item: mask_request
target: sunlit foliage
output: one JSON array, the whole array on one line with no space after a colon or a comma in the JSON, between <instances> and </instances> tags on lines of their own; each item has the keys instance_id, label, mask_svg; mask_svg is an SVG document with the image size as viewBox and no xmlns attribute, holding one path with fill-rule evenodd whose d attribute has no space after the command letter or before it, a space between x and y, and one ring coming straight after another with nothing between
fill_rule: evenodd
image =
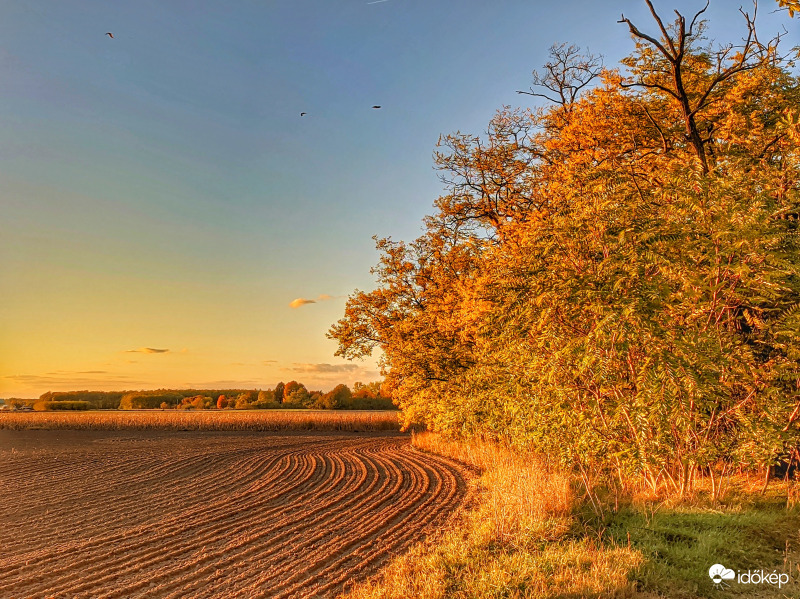
<instances>
[{"instance_id":1,"label":"sunlit foliage","mask_svg":"<svg viewBox=\"0 0 800 599\"><path fill-rule=\"evenodd\" d=\"M794 17L796 13L800 13L800 0L777 0L780 7L785 8L788 12L790 16Z\"/></svg>"},{"instance_id":2,"label":"sunlit foliage","mask_svg":"<svg viewBox=\"0 0 800 599\"><path fill-rule=\"evenodd\" d=\"M425 220L425 233L413 242L378 240L377 289L350 295L344 316L328 333L339 342L338 355L358 359L377 349L406 426L417 422L454 436L500 438L557 455L579 469L605 472L611 477L642 476L650 484L685 492L699 470L713 474L732 465L767 466L796 453L800 410L800 256L798 238L800 155L800 88L790 59L780 53L779 40L761 42L752 17L743 12L745 36L739 45L712 46L705 40L702 13L666 26L648 1L654 20L654 34L622 17L636 48L618 69L600 69L596 57L580 57L573 46L554 46L551 61L533 80L553 102L542 108L498 111L484 137L458 133L442 138L436 159L448 191L435 204L436 212ZM587 86L586 72L599 75Z\"/></svg>"}]
</instances>

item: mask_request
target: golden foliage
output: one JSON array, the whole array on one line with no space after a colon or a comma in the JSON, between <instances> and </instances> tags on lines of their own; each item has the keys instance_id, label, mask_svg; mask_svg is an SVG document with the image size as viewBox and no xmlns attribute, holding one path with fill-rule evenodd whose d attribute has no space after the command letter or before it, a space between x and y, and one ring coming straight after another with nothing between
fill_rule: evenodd
<instances>
[{"instance_id":1,"label":"golden foliage","mask_svg":"<svg viewBox=\"0 0 800 599\"><path fill-rule=\"evenodd\" d=\"M565 463L621 480L635 472L652 487L687 492L698 470L761 466L790 458L800 440L800 243L797 220L800 213L800 153L796 113L800 88L775 40L763 44L755 34L755 21L744 12L744 43L713 46L704 41L702 11L689 21L680 15L670 26L656 18L652 35L623 17L637 46L619 68L602 70L593 87L585 82L593 60L575 58L574 47L556 46L544 74L533 79L555 88L546 73L559 73L561 89L550 106L533 110L503 108L490 123L487 138L458 133L441 138L436 160L448 192L436 201L437 212L425 221L425 233L412 243L378 240L377 289L351 295L343 318L329 331L343 357L363 357L377 348L405 426L420 424L462 439L480 435L557 456Z\"/></svg>"}]
</instances>

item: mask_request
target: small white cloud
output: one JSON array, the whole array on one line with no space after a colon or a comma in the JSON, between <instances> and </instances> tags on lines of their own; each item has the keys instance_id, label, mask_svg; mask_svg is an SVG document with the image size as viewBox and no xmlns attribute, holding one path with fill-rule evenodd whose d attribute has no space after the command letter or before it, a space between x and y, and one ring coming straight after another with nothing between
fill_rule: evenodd
<instances>
[{"instance_id":1,"label":"small white cloud","mask_svg":"<svg viewBox=\"0 0 800 599\"><path fill-rule=\"evenodd\" d=\"M293 308L297 308L307 304L311 304L331 300L342 296L333 296L329 294L323 294L318 295L317 299L297 298L290 302L289 306Z\"/></svg>"},{"instance_id":2,"label":"small white cloud","mask_svg":"<svg viewBox=\"0 0 800 599\"><path fill-rule=\"evenodd\" d=\"M316 301L314 300L303 298L296 298L289 303L289 306L294 309L298 308L304 305L316 303Z\"/></svg>"}]
</instances>

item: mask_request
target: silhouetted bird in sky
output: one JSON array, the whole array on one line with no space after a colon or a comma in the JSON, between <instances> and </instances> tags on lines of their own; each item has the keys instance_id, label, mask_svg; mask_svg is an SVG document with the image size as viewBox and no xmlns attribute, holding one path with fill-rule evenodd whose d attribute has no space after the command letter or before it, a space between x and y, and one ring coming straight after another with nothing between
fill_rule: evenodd
<instances>
[{"instance_id":1,"label":"silhouetted bird in sky","mask_svg":"<svg viewBox=\"0 0 800 599\"><path fill-rule=\"evenodd\" d=\"M306 115L308 113L304 112L301 112L300 115L301 117Z\"/></svg>"},{"instance_id":2,"label":"silhouetted bird in sky","mask_svg":"<svg viewBox=\"0 0 800 599\"><path fill-rule=\"evenodd\" d=\"M106 35L113 39L114 37L112 33L110 32L108 32L104 35Z\"/></svg>"},{"instance_id":3,"label":"silhouetted bird in sky","mask_svg":"<svg viewBox=\"0 0 800 599\"><path fill-rule=\"evenodd\" d=\"M379 109L382 107L379 105L375 105L371 107L374 109Z\"/></svg>"}]
</instances>

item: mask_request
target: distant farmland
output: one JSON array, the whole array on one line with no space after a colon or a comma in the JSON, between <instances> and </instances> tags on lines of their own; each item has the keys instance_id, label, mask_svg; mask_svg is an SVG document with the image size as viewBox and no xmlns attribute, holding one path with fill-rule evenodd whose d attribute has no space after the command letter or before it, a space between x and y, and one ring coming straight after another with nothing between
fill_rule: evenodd
<instances>
[{"instance_id":1,"label":"distant farmland","mask_svg":"<svg viewBox=\"0 0 800 599\"><path fill-rule=\"evenodd\" d=\"M0 412L0 429L20 430L33 429L149 430L266 431L297 430L362 431L374 431L399 430L398 415L396 411L265 410L242 411L238 410L220 410L198 411L157 410L125 411L110 410L105 411L57 412Z\"/></svg>"},{"instance_id":2,"label":"distant farmland","mask_svg":"<svg viewBox=\"0 0 800 599\"><path fill-rule=\"evenodd\" d=\"M444 523L465 497L463 471L448 460L412 450L407 436L391 432L351 433L293 432L283 433L190 431L2 430L0 434L0 544L3 548L3 567L0 571L0 597L138 597L157 598L202 597L333 597L351 583L374 573L387 560Z\"/></svg>"}]
</instances>

